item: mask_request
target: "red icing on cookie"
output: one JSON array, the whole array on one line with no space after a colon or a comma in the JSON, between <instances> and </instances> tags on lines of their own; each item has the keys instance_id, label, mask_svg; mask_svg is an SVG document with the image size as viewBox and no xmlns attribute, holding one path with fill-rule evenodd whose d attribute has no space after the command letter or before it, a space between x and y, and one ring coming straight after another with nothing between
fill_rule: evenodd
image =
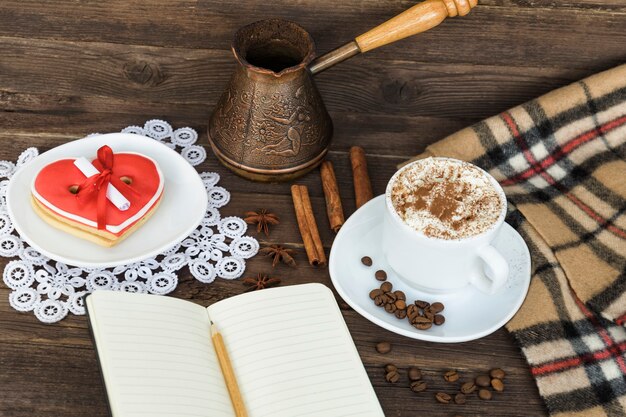
<instances>
[{"instance_id":1,"label":"red icing on cookie","mask_svg":"<svg viewBox=\"0 0 626 417\"><path fill-rule=\"evenodd\" d=\"M54 162L44 167L38 174L34 183L35 197L42 203L56 214L75 221L79 221L63 214L65 212L97 223L97 216L96 199L79 199L70 190L71 186L76 186L85 181L86 177L74 164L74 159L62 159ZM112 175L119 178L124 177L130 178L132 182L129 186L134 189L136 193L126 193L125 197L130 201L131 205L127 211L120 211L107 199L107 226L118 226L134 216L147 205L153 206L158 199L152 201L155 195L162 193L161 183L163 180L155 163L150 159L138 154L124 153L115 153ZM144 216L140 216L115 234L120 235ZM91 162L99 171L103 170L100 163L97 159Z\"/></svg>"}]
</instances>

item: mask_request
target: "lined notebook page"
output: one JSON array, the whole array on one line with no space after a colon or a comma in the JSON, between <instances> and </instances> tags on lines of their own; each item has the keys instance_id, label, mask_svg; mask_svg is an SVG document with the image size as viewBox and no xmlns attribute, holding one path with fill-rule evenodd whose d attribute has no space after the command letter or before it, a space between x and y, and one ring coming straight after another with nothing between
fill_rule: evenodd
<instances>
[{"instance_id":1,"label":"lined notebook page","mask_svg":"<svg viewBox=\"0 0 626 417\"><path fill-rule=\"evenodd\" d=\"M161 416L182 417L234 417L234 412L209 335L210 325L206 309L193 303L168 297L107 291L98 291L87 297L87 304L113 417L157 417Z\"/></svg>"},{"instance_id":2,"label":"lined notebook page","mask_svg":"<svg viewBox=\"0 0 626 417\"><path fill-rule=\"evenodd\" d=\"M223 300L209 307L209 315L224 338L238 381L250 417L377 417L384 416L356 349L331 291L321 284L307 284L263 290Z\"/></svg>"}]
</instances>

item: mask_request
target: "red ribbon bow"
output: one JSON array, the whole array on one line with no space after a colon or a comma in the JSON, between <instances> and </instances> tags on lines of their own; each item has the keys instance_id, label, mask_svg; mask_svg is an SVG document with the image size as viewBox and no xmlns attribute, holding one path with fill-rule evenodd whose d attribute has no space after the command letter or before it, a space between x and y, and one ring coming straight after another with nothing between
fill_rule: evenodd
<instances>
[{"instance_id":1,"label":"red ribbon bow","mask_svg":"<svg viewBox=\"0 0 626 417\"><path fill-rule=\"evenodd\" d=\"M126 196L129 194L136 194L136 191L118 178L112 175L112 170L114 162L114 154L112 150L109 146L105 145L97 150L97 158L103 168L101 172L92 176L87 178L83 183L79 185L77 193L77 198L84 198L88 199L97 198L97 226L98 230L104 230L106 226L107 199L106 194L109 183L115 186L120 192Z\"/></svg>"}]
</instances>

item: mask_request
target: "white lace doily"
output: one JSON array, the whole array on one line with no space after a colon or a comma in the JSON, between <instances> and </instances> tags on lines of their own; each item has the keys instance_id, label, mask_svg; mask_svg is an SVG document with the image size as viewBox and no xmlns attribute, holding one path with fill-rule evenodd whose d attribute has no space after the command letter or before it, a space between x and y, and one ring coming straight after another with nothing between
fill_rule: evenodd
<instances>
[{"instance_id":1,"label":"white lace doily","mask_svg":"<svg viewBox=\"0 0 626 417\"><path fill-rule=\"evenodd\" d=\"M217 277L228 279L240 278L245 269L245 260L255 255L259 248L258 240L244 235L248 225L239 217L221 218L219 209L230 201L230 193L218 184L220 176L213 172L204 172L200 175L207 191L208 209L200 225L186 238L158 256L128 265L107 269L81 269L53 261L27 245L14 230L6 206L6 189L12 174L21 166L27 163L38 155L37 148L27 148L14 163L9 161L0 161L0 256L14 258L6 266L3 273L3 281L12 291L9 296L10 305L16 310L24 312L32 311L39 320L46 323L58 322L70 312L79 315L85 314L83 296L93 291L102 289L163 295L172 292L178 284L176 272L187 265L194 278L204 283L211 283ZM125 133L135 133L155 139L176 150L194 167L207 159L204 147L195 144L198 138L197 131L187 127L173 130L169 123L159 120L149 120L143 127L129 126L121 131Z\"/></svg>"}]
</instances>

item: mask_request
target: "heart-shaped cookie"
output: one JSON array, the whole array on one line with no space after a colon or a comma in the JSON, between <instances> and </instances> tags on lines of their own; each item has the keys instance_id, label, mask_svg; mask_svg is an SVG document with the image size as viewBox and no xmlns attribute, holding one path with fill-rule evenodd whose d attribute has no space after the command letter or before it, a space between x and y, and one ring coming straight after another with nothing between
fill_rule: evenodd
<instances>
[{"instance_id":1,"label":"heart-shaped cookie","mask_svg":"<svg viewBox=\"0 0 626 417\"><path fill-rule=\"evenodd\" d=\"M74 235L108 247L113 246L129 235L145 222L158 206L162 196L164 184L163 176L156 162L150 158L136 153L115 153L111 171L111 177L118 178L134 191L123 193L130 203L130 207L124 211L119 210L111 201L106 200L106 226L98 230L98 209L97 198L78 198L76 194L80 185L85 182L86 177L74 163L74 158L57 160L41 169L32 184L32 202L36 213L51 225ZM99 171L103 171L101 160L95 159L92 163Z\"/></svg>"}]
</instances>

